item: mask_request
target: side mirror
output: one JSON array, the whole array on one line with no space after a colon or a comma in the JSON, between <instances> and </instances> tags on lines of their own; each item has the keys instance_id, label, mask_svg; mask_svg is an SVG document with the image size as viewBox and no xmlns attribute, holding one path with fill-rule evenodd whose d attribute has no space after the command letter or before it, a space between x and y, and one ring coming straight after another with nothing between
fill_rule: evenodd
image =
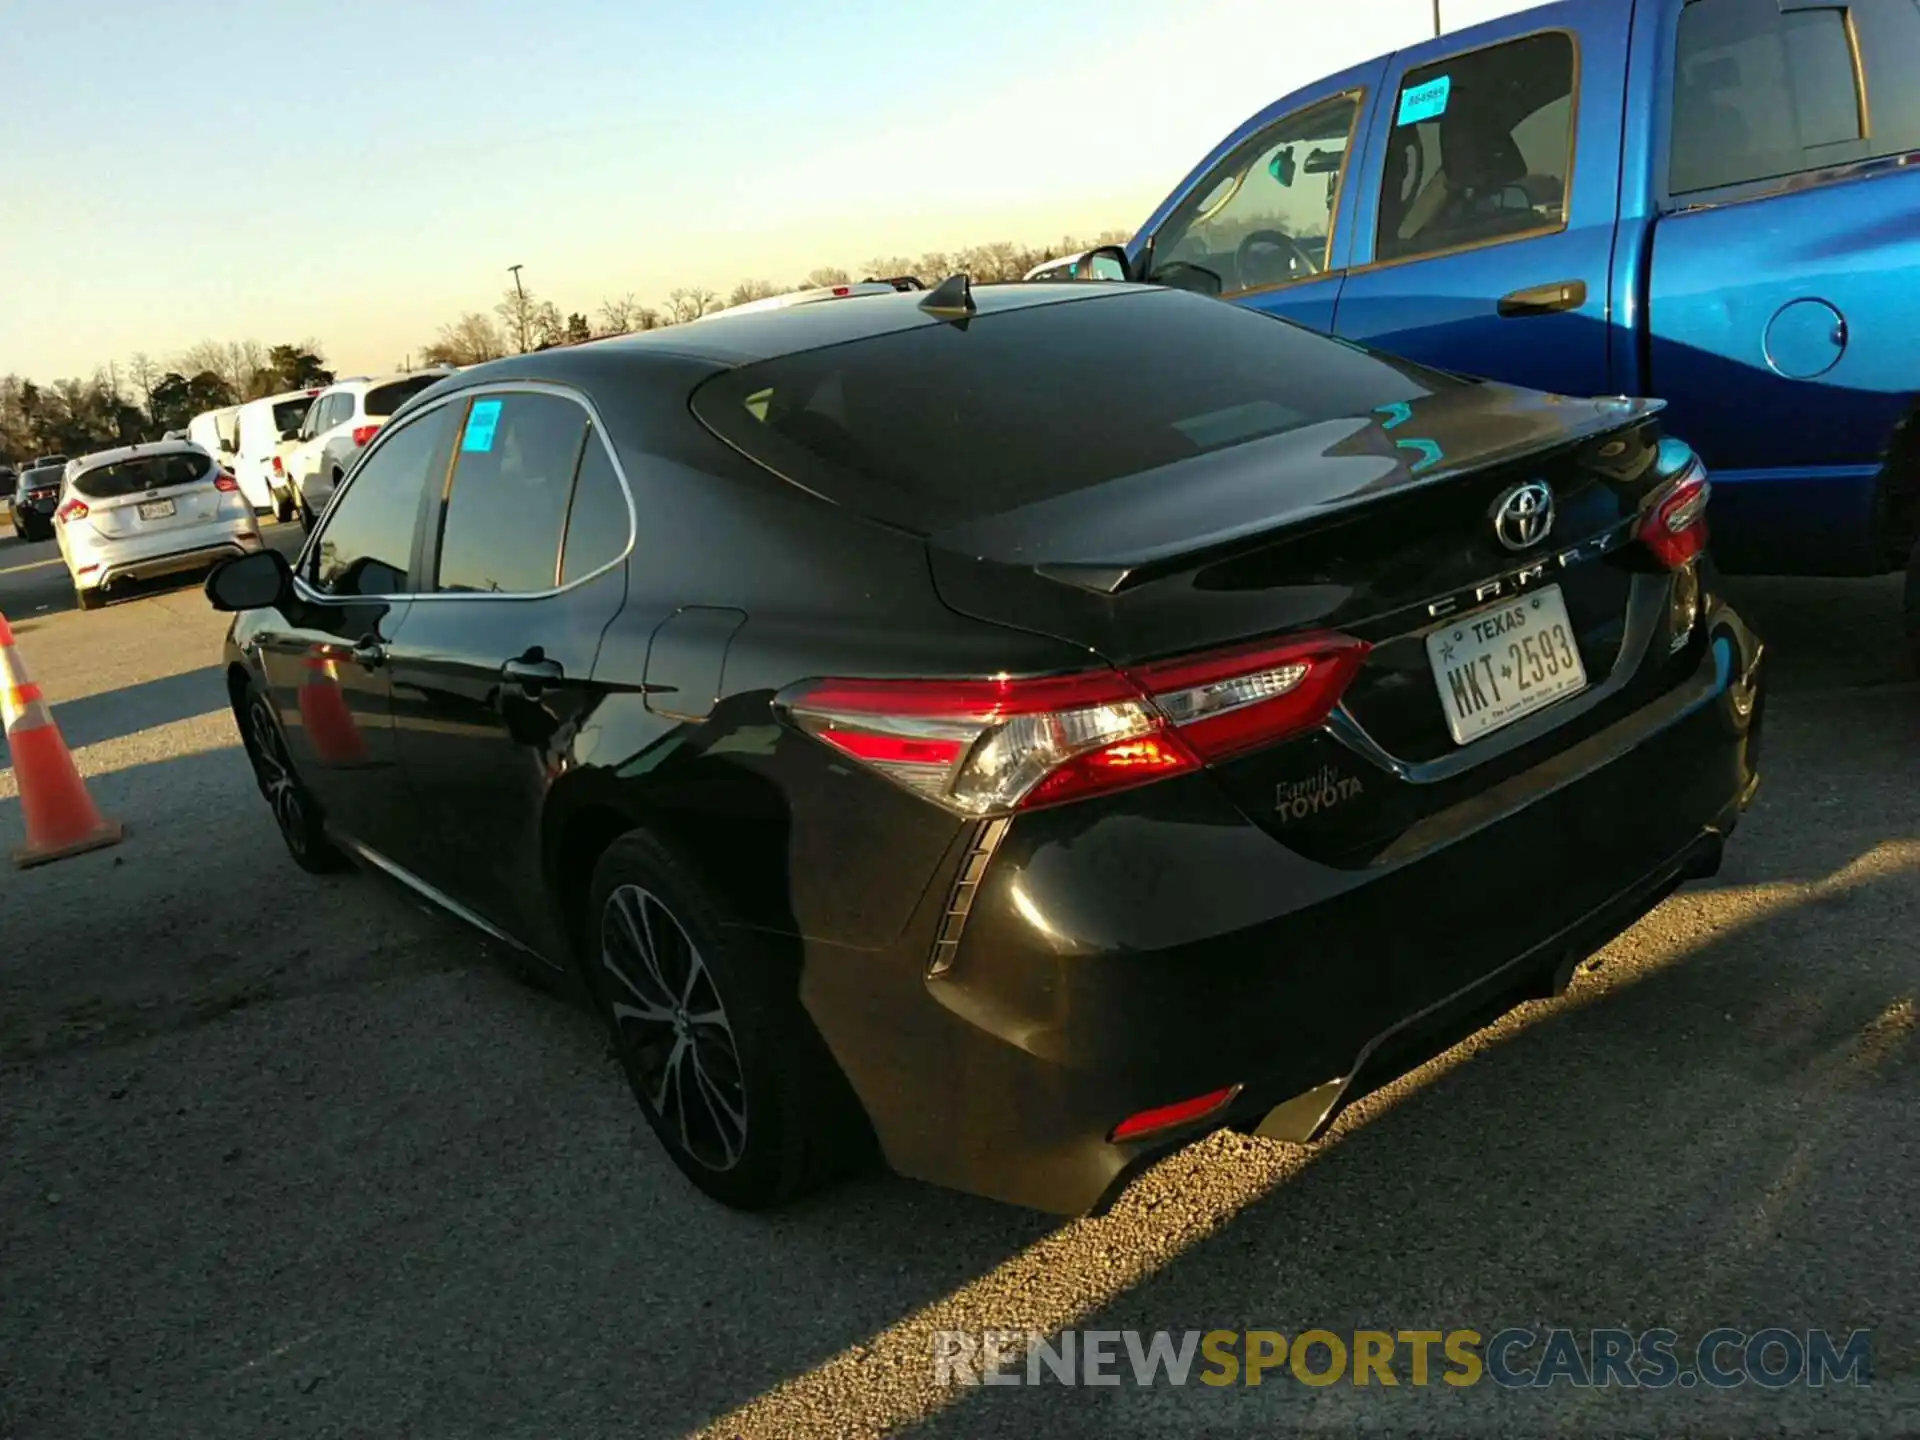
<instances>
[{"instance_id":1,"label":"side mirror","mask_svg":"<svg viewBox=\"0 0 1920 1440\"><path fill-rule=\"evenodd\" d=\"M1125 281L1131 278L1126 253L1121 246L1107 245L1089 251L1083 256L1078 267L1079 278L1106 281Z\"/></svg>"},{"instance_id":2,"label":"side mirror","mask_svg":"<svg viewBox=\"0 0 1920 1440\"><path fill-rule=\"evenodd\" d=\"M297 425L283 430L279 432L279 438L283 441L289 441L301 439L301 427Z\"/></svg>"},{"instance_id":3,"label":"side mirror","mask_svg":"<svg viewBox=\"0 0 1920 1440\"><path fill-rule=\"evenodd\" d=\"M215 567L205 581L204 592L215 611L230 612L282 607L292 597L292 572L288 561L279 551L269 548L225 560Z\"/></svg>"},{"instance_id":4,"label":"side mirror","mask_svg":"<svg viewBox=\"0 0 1920 1440\"><path fill-rule=\"evenodd\" d=\"M1221 275L1204 267L1181 261L1173 261L1157 270L1150 278L1153 283L1176 289L1185 290L1218 299L1224 288Z\"/></svg>"}]
</instances>

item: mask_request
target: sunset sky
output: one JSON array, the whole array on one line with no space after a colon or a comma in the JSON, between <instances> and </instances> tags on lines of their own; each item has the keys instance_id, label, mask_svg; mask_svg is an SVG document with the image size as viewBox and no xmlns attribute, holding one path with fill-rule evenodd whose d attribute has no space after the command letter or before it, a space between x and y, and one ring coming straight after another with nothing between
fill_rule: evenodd
<instances>
[{"instance_id":1,"label":"sunset sky","mask_svg":"<svg viewBox=\"0 0 1920 1440\"><path fill-rule=\"evenodd\" d=\"M0 135L7 196L0 232L0 370L48 380L144 351L164 360L199 339L317 340L342 372L386 369L466 309L491 309L516 261L529 288L567 312L630 291L652 305L683 283L725 291L749 276L790 283L811 267L1002 240L1043 245L1065 233L1131 227L1231 126L1300 83L1432 33L1431 0L1190 0L1178 8L1139 0L981 0L959 7L852 0L712 0L672 6L649 1L341 0L324 7L217 0L75 4L0 0L9 60ZM1517 0L1442 0L1448 31L1526 7Z\"/></svg>"}]
</instances>

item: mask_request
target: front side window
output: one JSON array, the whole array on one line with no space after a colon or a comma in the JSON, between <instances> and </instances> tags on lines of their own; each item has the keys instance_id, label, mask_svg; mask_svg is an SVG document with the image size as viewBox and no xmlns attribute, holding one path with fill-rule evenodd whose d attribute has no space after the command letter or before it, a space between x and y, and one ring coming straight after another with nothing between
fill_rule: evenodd
<instances>
[{"instance_id":1,"label":"front side window","mask_svg":"<svg viewBox=\"0 0 1920 1440\"><path fill-rule=\"evenodd\" d=\"M306 396L281 402L272 407L272 423L276 437L301 426L314 407L315 402Z\"/></svg>"},{"instance_id":2,"label":"front side window","mask_svg":"<svg viewBox=\"0 0 1920 1440\"><path fill-rule=\"evenodd\" d=\"M559 395L532 392L488 395L472 400L458 438L440 542L437 588L443 592L528 593L556 588L562 539L574 477L587 436L588 416L580 405Z\"/></svg>"},{"instance_id":3,"label":"front side window","mask_svg":"<svg viewBox=\"0 0 1920 1440\"><path fill-rule=\"evenodd\" d=\"M311 582L324 593L339 596L406 594L415 589L409 572L424 491L445 474L447 443L460 406L441 406L388 433L380 444L355 471L347 487L332 506L312 552Z\"/></svg>"},{"instance_id":4,"label":"front side window","mask_svg":"<svg viewBox=\"0 0 1920 1440\"><path fill-rule=\"evenodd\" d=\"M1572 170L1576 57L1572 36L1550 31L1459 55L1407 71L1394 98L1394 123L1387 139L1375 260L1395 260L1505 240L1564 227L1567 219L1567 187Z\"/></svg>"},{"instance_id":5,"label":"front side window","mask_svg":"<svg viewBox=\"0 0 1920 1440\"><path fill-rule=\"evenodd\" d=\"M1868 158L1901 154L1920 148L1920 90L1911 79L1920 60L1920 9L1908 0L1856 0L1851 4L1784 4L1779 0L1692 0L1681 13L1676 41L1668 189L1673 196L1786 177Z\"/></svg>"},{"instance_id":6,"label":"front side window","mask_svg":"<svg viewBox=\"0 0 1920 1440\"><path fill-rule=\"evenodd\" d=\"M1153 278L1175 281L1181 267L1194 267L1218 277L1222 296L1304 279L1324 272L1330 264L1334 218L1361 96L1349 93L1288 116L1242 143L1196 185L1155 236L1152 254Z\"/></svg>"}]
</instances>

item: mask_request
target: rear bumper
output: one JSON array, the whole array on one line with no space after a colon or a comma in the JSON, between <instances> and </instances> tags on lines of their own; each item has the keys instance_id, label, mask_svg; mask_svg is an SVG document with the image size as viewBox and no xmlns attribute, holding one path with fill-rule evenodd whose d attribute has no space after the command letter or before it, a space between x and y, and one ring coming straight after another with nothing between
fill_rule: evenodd
<instances>
[{"instance_id":1,"label":"rear bumper","mask_svg":"<svg viewBox=\"0 0 1920 1440\"><path fill-rule=\"evenodd\" d=\"M810 945L803 996L866 1107L890 1163L906 1174L1043 1210L1077 1214L1100 1206L1141 1164L1223 1123L1288 1139L1311 1139L1345 1103L1519 1000L1563 988L1577 963L1689 878L1710 874L1757 778L1762 709L1761 646L1728 609L1715 611L1701 668L1672 694L1535 769L1531 790L1449 841L1406 860L1344 870L1303 859L1246 821L1204 777L1183 777L1100 803L1035 813L1006 827L971 896L952 887L958 856L899 949L885 956ZM1238 1086L1231 1105L1184 1130L1120 1145L1106 1138L1127 1115ZM944 973L927 975L940 912L967 908L964 932Z\"/></svg>"},{"instance_id":2,"label":"rear bumper","mask_svg":"<svg viewBox=\"0 0 1920 1440\"><path fill-rule=\"evenodd\" d=\"M74 554L73 567L77 589L104 589L126 582L151 579L208 567L224 559L260 550L264 543L258 529L227 526L209 535L204 529L182 537L181 544L129 553L126 549L109 545ZM85 564L99 567L84 572L79 568Z\"/></svg>"}]
</instances>

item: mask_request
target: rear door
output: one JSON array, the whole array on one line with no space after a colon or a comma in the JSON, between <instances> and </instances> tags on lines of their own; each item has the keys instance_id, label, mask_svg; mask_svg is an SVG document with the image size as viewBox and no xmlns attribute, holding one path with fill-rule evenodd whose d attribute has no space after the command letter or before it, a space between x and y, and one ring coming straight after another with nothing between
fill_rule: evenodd
<instances>
[{"instance_id":1,"label":"rear door","mask_svg":"<svg viewBox=\"0 0 1920 1440\"><path fill-rule=\"evenodd\" d=\"M1920 167L1920 10L1908 0L1853 0L1847 6L1776 0L1693 0L1662 39L1674 59L1660 92L1672 103L1661 215L1655 226L1648 315L1652 389L1672 403L1674 427L1700 450L1715 472L1715 551L1731 566L1788 573L1870 571L1901 561L1876 534L1879 461L1920 383L1915 300L1920 290Z\"/></svg>"},{"instance_id":2,"label":"rear door","mask_svg":"<svg viewBox=\"0 0 1920 1440\"><path fill-rule=\"evenodd\" d=\"M1398 53L1388 67L1371 143L1359 176L1352 269L1339 298L1334 333L1438 366L1560 393L1589 395L1609 392L1608 291L1616 211L1630 5L1559 3Z\"/></svg>"},{"instance_id":3,"label":"rear door","mask_svg":"<svg viewBox=\"0 0 1920 1440\"><path fill-rule=\"evenodd\" d=\"M424 513L448 467L456 415L445 406L423 412L383 437L302 552L292 604L257 632L256 660L263 671L296 768L317 799L330 826L388 859L417 872L426 839L397 761L388 657L413 606Z\"/></svg>"},{"instance_id":4,"label":"rear door","mask_svg":"<svg viewBox=\"0 0 1920 1440\"><path fill-rule=\"evenodd\" d=\"M459 441L430 539L431 590L419 598L390 659L400 752L433 842L420 873L447 894L526 944L550 954L541 833L545 795L598 696L591 682L602 633L626 599L624 557L632 543L632 510L614 458L584 398L557 387L515 387L459 397Z\"/></svg>"},{"instance_id":5,"label":"rear door","mask_svg":"<svg viewBox=\"0 0 1920 1440\"><path fill-rule=\"evenodd\" d=\"M1330 329L1352 245L1353 189L1348 182L1387 61L1377 59L1288 96L1239 128L1169 198L1134 241L1132 261L1154 282L1209 293L1322 330Z\"/></svg>"}]
</instances>

